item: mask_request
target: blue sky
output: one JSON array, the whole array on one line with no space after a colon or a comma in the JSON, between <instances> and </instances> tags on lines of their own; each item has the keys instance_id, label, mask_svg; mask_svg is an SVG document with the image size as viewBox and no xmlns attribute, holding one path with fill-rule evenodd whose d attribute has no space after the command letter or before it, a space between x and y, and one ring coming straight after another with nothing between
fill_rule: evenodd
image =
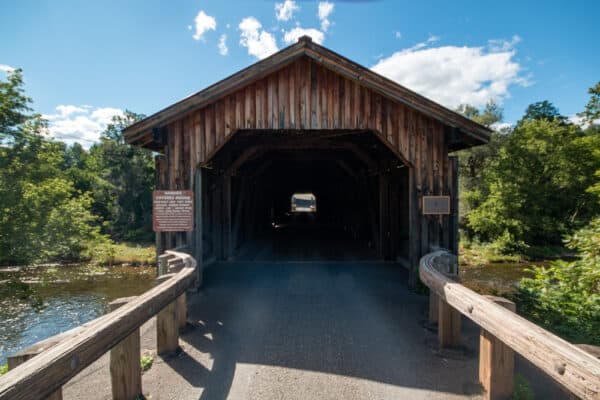
<instances>
[{"instance_id":1,"label":"blue sky","mask_svg":"<svg viewBox=\"0 0 600 400\"><path fill-rule=\"evenodd\" d=\"M474 1L407 2L393 1L346 1L342 2L292 1L101 1L97 2L21 0L0 3L0 71L18 67L23 69L28 93L35 101L34 108L49 118L52 135L70 142L92 143L112 115L125 109L150 114L237 71L293 41L298 35L306 32L331 49L451 108L462 102L480 106L490 99L500 102L505 110L505 122L515 122L531 102L549 99L568 117L580 111L588 100L587 89L600 80L600 26L597 22L600 6L599 1L504 1L500 2Z\"/></svg>"}]
</instances>

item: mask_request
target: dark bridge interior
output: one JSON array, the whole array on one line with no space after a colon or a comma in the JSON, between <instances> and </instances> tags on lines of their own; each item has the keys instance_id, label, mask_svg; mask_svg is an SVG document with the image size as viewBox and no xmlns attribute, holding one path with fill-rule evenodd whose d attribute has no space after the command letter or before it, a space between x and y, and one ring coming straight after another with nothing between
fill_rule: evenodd
<instances>
[{"instance_id":1,"label":"dark bridge interior","mask_svg":"<svg viewBox=\"0 0 600 400\"><path fill-rule=\"evenodd\" d=\"M214 254L217 258L250 261L364 260L369 259L395 260L408 257L408 169L398 156L369 131L301 131L240 131L211 158L205 166L207 186L204 227L205 251ZM316 198L316 212L291 212L291 197L296 193L312 193ZM225 210L221 213L208 212L219 207Z\"/></svg>"}]
</instances>

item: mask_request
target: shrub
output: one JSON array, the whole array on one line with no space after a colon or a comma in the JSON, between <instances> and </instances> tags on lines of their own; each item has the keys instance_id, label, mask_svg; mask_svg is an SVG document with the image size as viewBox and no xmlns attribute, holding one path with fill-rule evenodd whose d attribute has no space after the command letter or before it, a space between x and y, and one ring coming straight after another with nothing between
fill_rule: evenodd
<instances>
[{"instance_id":1,"label":"shrub","mask_svg":"<svg viewBox=\"0 0 600 400\"><path fill-rule=\"evenodd\" d=\"M532 268L533 278L526 278L522 280L517 297L522 312L527 315L537 323L573 342L579 342L600 345L600 217L595 219L586 227L581 229L567 238L566 243L567 247L579 251L580 255L579 259L571 262L561 261L555 261L546 266Z\"/></svg>"}]
</instances>

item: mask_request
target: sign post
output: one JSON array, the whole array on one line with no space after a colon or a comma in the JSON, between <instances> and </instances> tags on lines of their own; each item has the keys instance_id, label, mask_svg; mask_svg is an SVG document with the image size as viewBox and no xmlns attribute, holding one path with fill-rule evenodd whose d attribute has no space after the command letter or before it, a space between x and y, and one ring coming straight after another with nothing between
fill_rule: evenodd
<instances>
[{"instance_id":1,"label":"sign post","mask_svg":"<svg viewBox=\"0 0 600 400\"><path fill-rule=\"evenodd\" d=\"M167 191L157 190L153 192L153 230L156 232L188 232L193 231L194 225L194 205L193 192L185 190L169 190Z\"/></svg>"},{"instance_id":2,"label":"sign post","mask_svg":"<svg viewBox=\"0 0 600 400\"><path fill-rule=\"evenodd\" d=\"M422 196L422 215L446 215L450 214L450 196Z\"/></svg>"}]
</instances>

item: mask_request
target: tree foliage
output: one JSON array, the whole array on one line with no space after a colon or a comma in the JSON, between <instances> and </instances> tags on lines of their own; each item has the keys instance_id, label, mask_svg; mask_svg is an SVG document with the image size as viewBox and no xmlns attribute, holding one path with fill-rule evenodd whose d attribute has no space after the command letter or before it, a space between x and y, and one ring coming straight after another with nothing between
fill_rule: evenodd
<instances>
[{"instance_id":1,"label":"tree foliage","mask_svg":"<svg viewBox=\"0 0 600 400\"><path fill-rule=\"evenodd\" d=\"M492 133L489 144L460 152L461 229L467 240L476 239L483 242L494 242L499 251L506 253L521 252L529 246L560 244L562 237L587 224L600 210L594 198L593 188L598 179L596 173L600 168L600 136L593 130L583 130L580 126L569 123L548 100L531 104L514 128ZM463 106L458 110L478 122L487 121L489 127L501 119L501 112L491 112L498 107L487 107L482 113L471 107Z\"/></svg>"},{"instance_id":2,"label":"tree foliage","mask_svg":"<svg viewBox=\"0 0 600 400\"><path fill-rule=\"evenodd\" d=\"M587 103L583 112L578 115L582 118L585 123L592 124L600 122L600 81L595 86L589 89L588 92L591 96L589 102Z\"/></svg>"},{"instance_id":3,"label":"tree foliage","mask_svg":"<svg viewBox=\"0 0 600 400\"><path fill-rule=\"evenodd\" d=\"M87 169L94 172L94 179L92 183L92 195L94 199L93 209L105 222L104 231L116 240L139 241L152 241L151 195L154 185L154 163L152 153L146 150L125 144L122 131L127 126L141 119L142 115L127 111L123 116L116 116L103 133L100 142L91 147L86 164Z\"/></svg>"},{"instance_id":4,"label":"tree foliage","mask_svg":"<svg viewBox=\"0 0 600 400\"><path fill-rule=\"evenodd\" d=\"M526 110L524 115L519 122L524 122L536 120L541 120L552 121L557 120L561 122L566 122L566 117L562 116L557 108L552 103L547 100L543 101L534 103L529 105Z\"/></svg>"},{"instance_id":5,"label":"tree foliage","mask_svg":"<svg viewBox=\"0 0 600 400\"><path fill-rule=\"evenodd\" d=\"M600 159L594 149L600 148L600 137L584 135L578 125L564 124L557 119L552 120L538 119L523 122L513 130L490 168L485 171L482 189L476 194L481 204L471 212L467 219L468 226L486 242L501 238L512 242L533 245L558 244L564 235L588 222L600 210L592 195L585 190L595 182L594 173L600 164Z\"/></svg>"},{"instance_id":6,"label":"tree foliage","mask_svg":"<svg viewBox=\"0 0 600 400\"><path fill-rule=\"evenodd\" d=\"M28 131L23 125L31 122L35 117L31 112L31 99L24 94L23 79L22 72L20 68L8 73L6 81L0 81L0 143L4 143L7 139L11 141L18 140Z\"/></svg>"},{"instance_id":7,"label":"tree foliage","mask_svg":"<svg viewBox=\"0 0 600 400\"><path fill-rule=\"evenodd\" d=\"M64 143L50 139L45 135L46 123L39 114L32 113L31 100L25 96L22 74L19 69L9 73L6 81L0 81L0 264L22 264L41 261L74 260L87 257L99 246L109 242L109 236L115 239L140 240L148 238L139 232L150 232L150 196L153 186L153 166L151 154L124 144L121 129L141 116L129 112L113 121L104 134L102 140L88 152L78 144L68 147Z\"/></svg>"},{"instance_id":8,"label":"tree foliage","mask_svg":"<svg viewBox=\"0 0 600 400\"><path fill-rule=\"evenodd\" d=\"M580 258L572 262L560 261L553 261L547 266L533 268L534 277L521 280L518 297L522 312L539 324L576 343L583 343L588 342L600 346L600 218L595 218L586 227L567 237L566 244L569 248L578 251Z\"/></svg>"},{"instance_id":9,"label":"tree foliage","mask_svg":"<svg viewBox=\"0 0 600 400\"><path fill-rule=\"evenodd\" d=\"M484 172L490 167L495 160L506 138L506 134L500 132L494 131L488 144L459 151L459 192L461 197L460 202L459 218L461 226L465 227L467 216L471 211L479 206L481 202L481 184ZM456 111L467 117L487 127L491 127L495 124L501 122L503 117L503 109L494 102L489 102L486 107L481 111L474 107L467 105L461 105ZM472 238L471 231L463 229L463 233Z\"/></svg>"}]
</instances>

